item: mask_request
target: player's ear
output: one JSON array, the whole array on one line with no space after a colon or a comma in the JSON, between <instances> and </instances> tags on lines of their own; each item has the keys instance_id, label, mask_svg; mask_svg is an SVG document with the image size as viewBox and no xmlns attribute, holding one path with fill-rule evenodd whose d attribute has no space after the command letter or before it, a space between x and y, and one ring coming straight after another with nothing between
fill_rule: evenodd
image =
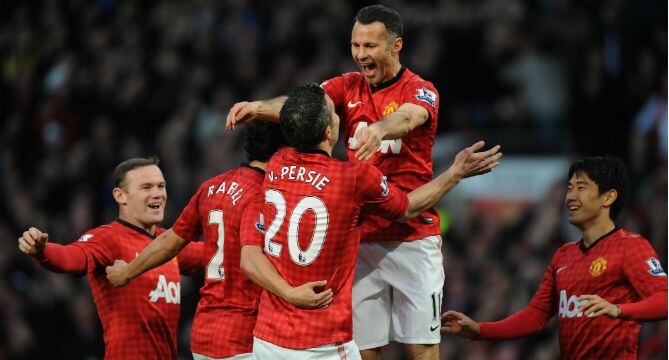
<instances>
[{"instance_id":1,"label":"player's ear","mask_svg":"<svg viewBox=\"0 0 669 360\"><path fill-rule=\"evenodd\" d=\"M391 51L393 55L398 54L401 50L403 46L403 39L400 37L396 37L392 42L392 49Z\"/></svg>"},{"instance_id":2,"label":"player's ear","mask_svg":"<svg viewBox=\"0 0 669 360\"><path fill-rule=\"evenodd\" d=\"M127 203L125 192L119 187L115 187L113 190L113 196L115 200L119 205L123 205Z\"/></svg>"},{"instance_id":3,"label":"player's ear","mask_svg":"<svg viewBox=\"0 0 669 360\"><path fill-rule=\"evenodd\" d=\"M330 140L332 136L332 132L331 127L332 126L328 125L325 130L323 136L323 140Z\"/></svg>"},{"instance_id":4,"label":"player's ear","mask_svg":"<svg viewBox=\"0 0 669 360\"><path fill-rule=\"evenodd\" d=\"M604 205L610 207L616 200L618 195L616 189L612 189L607 191L603 194L604 200Z\"/></svg>"}]
</instances>

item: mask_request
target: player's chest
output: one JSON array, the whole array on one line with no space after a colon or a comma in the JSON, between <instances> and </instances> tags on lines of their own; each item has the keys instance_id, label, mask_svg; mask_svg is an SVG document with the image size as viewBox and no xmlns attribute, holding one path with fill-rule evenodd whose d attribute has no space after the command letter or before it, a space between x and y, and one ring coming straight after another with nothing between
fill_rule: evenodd
<instances>
[{"instance_id":1,"label":"player's chest","mask_svg":"<svg viewBox=\"0 0 669 360\"><path fill-rule=\"evenodd\" d=\"M398 90L394 90L386 89L372 93L368 88L363 88L359 90L349 92L346 102L343 106L343 118L348 126L349 132L354 132L361 126L367 126L396 111L402 102L402 92Z\"/></svg>"},{"instance_id":2,"label":"player's chest","mask_svg":"<svg viewBox=\"0 0 669 360\"><path fill-rule=\"evenodd\" d=\"M568 296L601 293L622 282L624 278L620 255L614 255L599 251L591 251L583 253L579 250L575 250L575 252L563 258L556 263L555 272L556 289L558 293L565 291Z\"/></svg>"}]
</instances>

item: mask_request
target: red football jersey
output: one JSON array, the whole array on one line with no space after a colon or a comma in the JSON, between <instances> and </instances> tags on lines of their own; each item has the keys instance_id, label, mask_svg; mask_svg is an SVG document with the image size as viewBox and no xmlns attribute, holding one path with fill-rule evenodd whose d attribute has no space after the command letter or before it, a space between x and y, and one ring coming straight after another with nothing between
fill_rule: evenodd
<instances>
[{"instance_id":1,"label":"red football jersey","mask_svg":"<svg viewBox=\"0 0 669 360\"><path fill-rule=\"evenodd\" d=\"M352 341L352 317L351 294L359 241L359 215L364 207L395 218L401 216L407 211L408 199L404 193L386 182L385 177L374 167L366 163L343 162L329 157L326 152L302 153L288 147L276 153L269 162L263 186L266 205L262 208L265 222L265 252L283 278L292 286L298 286L310 281L327 280L326 288L332 288L334 295L332 303L326 308L317 310L303 310L297 308L271 293L265 291L262 296L254 335L258 338L286 348L303 349L339 342Z\"/></svg>"},{"instance_id":2,"label":"red football jersey","mask_svg":"<svg viewBox=\"0 0 669 360\"><path fill-rule=\"evenodd\" d=\"M201 296L193 323L191 338L191 351L214 358L222 358L244 353L252 353L253 337L253 329L255 325L258 305L262 288L251 281L240 268L240 239L252 236L249 232L259 233L255 226L259 218L260 208L257 202L262 199L261 190L264 172L257 168L244 165L207 180L202 184L173 226L172 230L181 237L189 241L195 241L203 233L207 263L205 271L205 282L200 291Z\"/></svg>"},{"instance_id":3,"label":"red football jersey","mask_svg":"<svg viewBox=\"0 0 669 360\"><path fill-rule=\"evenodd\" d=\"M429 118L425 124L416 128L400 139L383 141L372 162L382 173L388 177L388 181L404 191L409 192L432 180L432 148L437 128L439 101L438 92L431 82L426 81L406 68L402 68L394 79L377 87L372 87L359 72L347 73L323 82L321 86L334 102L336 110L340 117L348 158L354 161L358 146L355 134L365 127L381 119L394 111L403 104L410 103L424 107L429 112ZM439 219L436 209L432 208L404 223L398 223L371 213L363 216L362 241L389 240L402 240L409 241L440 234Z\"/></svg>"},{"instance_id":4,"label":"red football jersey","mask_svg":"<svg viewBox=\"0 0 669 360\"><path fill-rule=\"evenodd\" d=\"M530 306L549 315L558 314L561 359L637 359L637 346L640 323L629 319L612 319L606 316L593 318L585 316L577 309L580 303L576 300L580 295L595 294L614 304L636 302L660 291L667 291L667 278L658 261L656 253L646 239L639 235L620 229L616 229L586 248L581 241L564 245L556 252L547 269L539 289L530 302Z\"/></svg>"},{"instance_id":5,"label":"red football jersey","mask_svg":"<svg viewBox=\"0 0 669 360\"><path fill-rule=\"evenodd\" d=\"M102 323L105 348L105 359L177 359L177 341L176 332L180 308L180 267L191 269L198 268L201 258L188 251L176 258L139 276L124 287L118 288L113 287L106 278L105 266L112 265L118 258L130 263L151 241L154 236L140 228L121 220L87 231L74 245L84 250L87 258L87 274L95 303ZM165 230L156 228L156 236Z\"/></svg>"}]
</instances>

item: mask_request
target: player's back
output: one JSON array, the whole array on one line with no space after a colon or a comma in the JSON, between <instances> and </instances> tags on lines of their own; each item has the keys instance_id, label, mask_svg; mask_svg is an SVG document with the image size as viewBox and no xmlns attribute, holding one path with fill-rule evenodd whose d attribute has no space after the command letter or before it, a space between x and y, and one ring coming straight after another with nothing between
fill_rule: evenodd
<instances>
[{"instance_id":1,"label":"player's back","mask_svg":"<svg viewBox=\"0 0 669 360\"><path fill-rule=\"evenodd\" d=\"M263 209L266 230L265 239L265 251L283 278L294 287L312 281L327 280L326 288L332 288L334 296L332 302L327 308L319 310L300 310L271 293L265 292L261 301L257 326L254 335L261 339L283 347L298 349L308 348L336 342L348 342L352 339L351 300L351 290L359 240L358 218L363 205L377 206L390 216L400 216L406 210L407 202L404 193L391 193L381 173L370 165L362 163L343 162L332 158L324 152L301 153L288 147L276 153L269 163L263 187L266 205Z\"/></svg>"},{"instance_id":2,"label":"player's back","mask_svg":"<svg viewBox=\"0 0 669 360\"><path fill-rule=\"evenodd\" d=\"M191 348L193 352L217 358L250 352L252 345L252 332L262 289L248 278L240 268L240 260L241 236L254 227L258 219L262 199L260 193L264 172L256 168L244 165L207 180L202 184L172 228L174 232L186 240L195 241L202 233L205 243L205 255L206 263L204 284L200 291L201 298L199 302L193 326Z\"/></svg>"}]
</instances>

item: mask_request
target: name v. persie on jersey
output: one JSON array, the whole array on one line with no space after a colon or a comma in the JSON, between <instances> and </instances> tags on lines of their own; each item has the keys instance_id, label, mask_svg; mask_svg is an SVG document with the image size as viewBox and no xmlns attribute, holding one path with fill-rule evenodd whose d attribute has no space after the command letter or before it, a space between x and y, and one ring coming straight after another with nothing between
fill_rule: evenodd
<instances>
[{"instance_id":1,"label":"name v. persie on jersey","mask_svg":"<svg viewBox=\"0 0 669 360\"><path fill-rule=\"evenodd\" d=\"M325 186L330 182L330 179L323 175L319 171L311 170L301 166L290 165L292 166L282 166L281 168L279 177L275 176L274 171L271 171L268 175L270 182L273 182L280 177L281 181L286 179L291 180L301 181L309 184L316 188L317 190L322 191Z\"/></svg>"}]
</instances>

